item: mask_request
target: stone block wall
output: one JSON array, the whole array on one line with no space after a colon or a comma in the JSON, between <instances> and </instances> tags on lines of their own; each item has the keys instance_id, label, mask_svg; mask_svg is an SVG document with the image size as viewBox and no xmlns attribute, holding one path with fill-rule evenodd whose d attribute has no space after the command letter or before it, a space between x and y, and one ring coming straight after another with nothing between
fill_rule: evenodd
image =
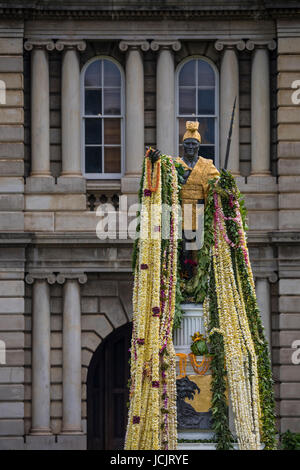
<instances>
[{"instance_id":1,"label":"stone block wall","mask_svg":"<svg viewBox=\"0 0 300 470\"><path fill-rule=\"evenodd\" d=\"M24 121L23 96L23 24L13 21L10 27L15 30L11 34L0 25L0 79L2 88L0 111L0 229L2 233L0 241L0 327L1 353L0 376L0 447L2 442L9 443L13 441L16 447L21 446L23 442L24 426L24 253L22 245L22 233L24 229L24 184L23 180L24 164L24 134L23 125ZM7 238L13 240L9 232L19 232L18 240L8 245L4 242Z\"/></svg>"},{"instance_id":2,"label":"stone block wall","mask_svg":"<svg viewBox=\"0 0 300 470\"><path fill-rule=\"evenodd\" d=\"M6 236L2 233L0 241L0 329L1 351L0 378L0 449L11 446L12 441L15 449L23 445L24 423L24 399L25 395L24 382L24 372L25 356L24 352L25 340L24 329L25 331L24 310L24 259L25 251L22 246L10 246L5 243Z\"/></svg>"},{"instance_id":3,"label":"stone block wall","mask_svg":"<svg viewBox=\"0 0 300 470\"><path fill-rule=\"evenodd\" d=\"M299 185L300 177L300 136L299 132L300 118L300 104L292 100L292 95L296 91L294 81L300 78L300 37L292 37L289 29L299 28L300 23L295 20L287 23L284 19L278 23L279 36L278 41L278 75L277 79L278 109L278 173L279 193L278 238L279 290L279 330L275 337L279 348L276 364L277 375L280 382L280 406L281 432L288 430L300 432L300 364L293 362L293 355L296 351L295 342L300 340L300 305L299 301L300 283L300 193Z\"/></svg>"},{"instance_id":4,"label":"stone block wall","mask_svg":"<svg viewBox=\"0 0 300 470\"><path fill-rule=\"evenodd\" d=\"M1 104L0 119L0 226L2 231L22 231L24 228L24 216L23 212L24 196L24 184L23 180L24 162L24 136L23 125L24 121L23 98L23 41L22 37L0 37L0 79L5 89L5 102Z\"/></svg>"}]
</instances>

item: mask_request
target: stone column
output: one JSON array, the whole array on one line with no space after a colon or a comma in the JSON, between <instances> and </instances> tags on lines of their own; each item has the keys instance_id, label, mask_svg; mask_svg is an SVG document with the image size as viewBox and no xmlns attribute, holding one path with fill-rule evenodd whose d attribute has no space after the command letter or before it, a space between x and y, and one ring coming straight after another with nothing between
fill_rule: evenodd
<instances>
[{"instance_id":1,"label":"stone column","mask_svg":"<svg viewBox=\"0 0 300 470\"><path fill-rule=\"evenodd\" d=\"M62 171L61 176L68 177L82 177L81 160L81 141L80 90L80 67L78 51L84 51L87 44L83 41L68 41L58 40L55 46L58 51L63 51L62 64L61 110L62 116Z\"/></svg>"},{"instance_id":2,"label":"stone column","mask_svg":"<svg viewBox=\"0 0 300 470\"><path fill-rule=\"evenodd\" d=\"M141 51L147 51L150 47L148 41L121 41L119 45L120 50L126 53L126 126L125 137L126 141L125 164L125 176L122 180L122 193L136 193L141 172L143 157L145 152L144 137L144 75L143 56Z\"/></svg>"},{"instance_id":3,"label":"stone column","mask_svg":"<svg viewBox=\"0 0 300 470\"><path fill-rule=\"evenodd\" d=\"M55 283L55 274L34 274L28 273L25 279L28 284L33 284L32 297L32 419L31 434L40 435L46 435L51 434L50 423L50 336L51 332L50 323L50 293L49 284Z\"/></svg>"},{"instance_id":4,"label":"stone column","mask_svg":"<svg viewBox=\"0 0 300 470\"><path fill-rule=\"evenodd\" d=\"M235 98L236 98L235 116L231 140L228 168L236 176L240 175L239 166L239 71L238 56L235 49L240 51L246 48L244 40L217 40L214 47L219 51L224 51L221 59L220 82L220 166L224 167L228 135L230 126L232 112Z\"/></svg>"},{"instance_id":5,"label":"stone column","mask_svg":"<svg viewBox=\"0 0 300 470\"><path fill-rule=\"evenodd\" d=\"M270 126L270 83L269 60L269 50L274 50L276 46L275 40L267 41L248 40L246 44L246 48L253 52L252 57L251 80L251 175L270 175L270 135L271 131Z\"/></svg>"},{"instance_id":6,"label":"stone column","mask_svg":"<svg viewBox=\"0 0 300 470\"><path fill-rule=\"evenodd\" d=\"M277 276L274 272L270 275L266 273L261 273L256 276L256 290L257 300L261 315L262 321L265 331L265 335L267 340L269 344L270 350L272 345L271 341L272 335L271 305L270 284L276 282Z\"/></svg>"},{"instance_id":7,"label":"stone column","mask_svg":"<svg viewBox=\"0 0 300 470\"><path fill-rule=\"evenodd\" d=\"M69 274L61 273L57 275L57 283L64 284L63 291L63 413L62 434L78 434L82 432L81 421L81 330L80 285L87 281L87 276L84 274Z\"/></svg>"},{"instance_id":8,"label":"stone column","mask_svg":"<svg viewBox=\"0 0 300 470\"><path fill-rule=\"evenodd\" d=\"M24 47L27 51L32 51L31 56L31 176L42 177L47 177L51 176L50 169L50 134L49 123L50 119L49 96L49 75L48 52L55 48L53 41L33 40L29 40L25 42Z\"/></svg>"},{"instance_id":9,"label":"stone column","mask_svg":"<svg viewBox=\"0 0 300 470\"><path fill-rule=\"evenodd\" d=\"M176 154L175 129L175 83L174 56L173 51L179 51L181 47L181 43L178 41L171 41L155 40L151 42L151 49L154 51L159 51L157 60L156 97L156 124L157 148L165 154L174 156Z\"/></svg>"}]
</instances>

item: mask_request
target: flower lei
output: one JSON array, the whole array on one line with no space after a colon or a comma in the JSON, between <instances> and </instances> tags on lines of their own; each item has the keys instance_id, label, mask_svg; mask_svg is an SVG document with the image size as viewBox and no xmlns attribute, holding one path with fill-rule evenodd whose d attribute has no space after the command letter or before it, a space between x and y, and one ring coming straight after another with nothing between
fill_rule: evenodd
<instances>
[{"instance_id":1,"label":"flower lei","mask_svg":"<svg viewBox=\"0 0 300 470\"><path fill-rule=\"evenodd\" d=\"M257 361L253 342L247 319L243 298L240 297L233 270L231 257L230 246L227 239L224 235L226 230L224 219L220 216L220 195L214 196L215 208L215 243L212 250L220 328L223 335L228 381L235 420L235 424L240 450L258 450L260 446L260 419L261 415L258 385Z\"/></svg>"},{"instance_id":2,"label":"flower lei","mask_svg":"<svg viewBox=\"0 0 300 470\"><path fill-rule=\"evenodd\" d=\"M202 281L207 292L204 303L205 328L209 335L213 357L211 366L212 376L212 398L213 426L216 436L218 449L232 449L232 438L228 425L228 409L225 396L226 378L229 386L235 419L235 423L240 449L258 449L260 442L264 444L264 449L269 450L276 448L275 433L274 396L272 374L268 346L264 333L255 293L255 288L246 241L243 203L234 180L229 172L222 171L219 181L212 181L204 216L211 222L210 228L206 226L205 241L202 250L210 252L209 258L205 258L207 275ZM201 260L201 250L197 259Z\"/></svg>"},{"instance_id":3,"label":"flower lei","mask_svg":"<svg viewBox=\"0 0 300 470\"><path fill-rule=\"evenodd\" d=\"M231 449L233 440L228 423L228 406L226 396L226 387L228 382L235 418L235 423L240 449L259 449L261 442L266 450L276 448L273 381L268 347L256 299L254 283L245 236L245 212L242 199L234 180L229 172L222 171L219 180L211 181L205 209L204 230L204 245L198 253L197 274L189 285L179 285L179 273L178 252L180 248L177 238L177 212L172 210L170 216L170 240L162 238L161 211L151 213L152 207L161 207L162 203L174 204L178 203L181 173L170 157L163 156L154 166L153 174L149 173L149 163L145 157L139 194L142 204L140 225L137 230L142 236L135 241L133 253L133 266L135 274L133 300L133 332L131 354L131 377L130 406L125 449L176 449L176 386L175 355L171 335L176 311L176 327L180 324L180 303L186 293L193 296L196 302L204 302L205 327L210 341L212 357L210 367L212 374L212 422L218 449ZM156 182L153 188L152 181Z\"/></svg>"},{"instance_id":4,"label":"flower lei","mask_svg":"<svg viewBox=\"0 0 300 470\"><path fill-rule=\"evenodd\" d=\"M147 154L144 160L143 171L139 195L141 204L139 233L140 237L136 241L133 255L134 271L133 312L133 330L131 348L131 374L130 403L125 444L125 450L172 450L177 448L176 398L176 370L175 353L172 340L172 333L176 296L177 270L177 209L179 189L175 165L171 157L163 156L155 163L151 174L151 163ZM173 209L170 213L170 240L162 240L162 202L164 198L162 182L166 174L171 174L172 179L168 196Z\"/></svg>"}]
</instances>

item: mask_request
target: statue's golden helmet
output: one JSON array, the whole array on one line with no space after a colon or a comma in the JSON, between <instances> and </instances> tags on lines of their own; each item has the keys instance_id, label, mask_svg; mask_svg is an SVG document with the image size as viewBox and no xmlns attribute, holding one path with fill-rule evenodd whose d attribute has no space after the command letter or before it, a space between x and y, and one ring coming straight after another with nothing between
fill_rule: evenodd
<instances>
[{"instance_id":1,"label":"statue's golden helmet","mask_svg":"<svg viewBox=\"0 0 300 470\"><path fill-rule=\"evenodd\" d=\"M201 136L199 132L198 131L199 126L199 122L195 121L186 121L186 131L183 137L183 141L186 139L191 138L195 139L199 141L200 144L201 142Z\"/></svg>"}]
</instances>

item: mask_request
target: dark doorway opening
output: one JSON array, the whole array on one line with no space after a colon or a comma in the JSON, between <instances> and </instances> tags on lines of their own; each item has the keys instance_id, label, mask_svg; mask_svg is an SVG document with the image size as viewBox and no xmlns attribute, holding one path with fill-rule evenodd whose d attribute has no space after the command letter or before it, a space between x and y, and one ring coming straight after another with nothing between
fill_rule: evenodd
<instances>
[{"instance_id":1,"label":"dark doorway opening","mask_svg":"<svg viewBox=\"0 0 300 470\"><path fill-rule=\"evenodd\" d=\"M130 372L129 360L130 354L128 350L130 346L132 330L132 323L128 323L111 333L99 346L93 355L89 367L87 379L87 445L88 449L99 450L118 450L123 449L127 422L127 414L128 410L127 405L129 391L127 385Z\"/></svg>"}]
</instances>

